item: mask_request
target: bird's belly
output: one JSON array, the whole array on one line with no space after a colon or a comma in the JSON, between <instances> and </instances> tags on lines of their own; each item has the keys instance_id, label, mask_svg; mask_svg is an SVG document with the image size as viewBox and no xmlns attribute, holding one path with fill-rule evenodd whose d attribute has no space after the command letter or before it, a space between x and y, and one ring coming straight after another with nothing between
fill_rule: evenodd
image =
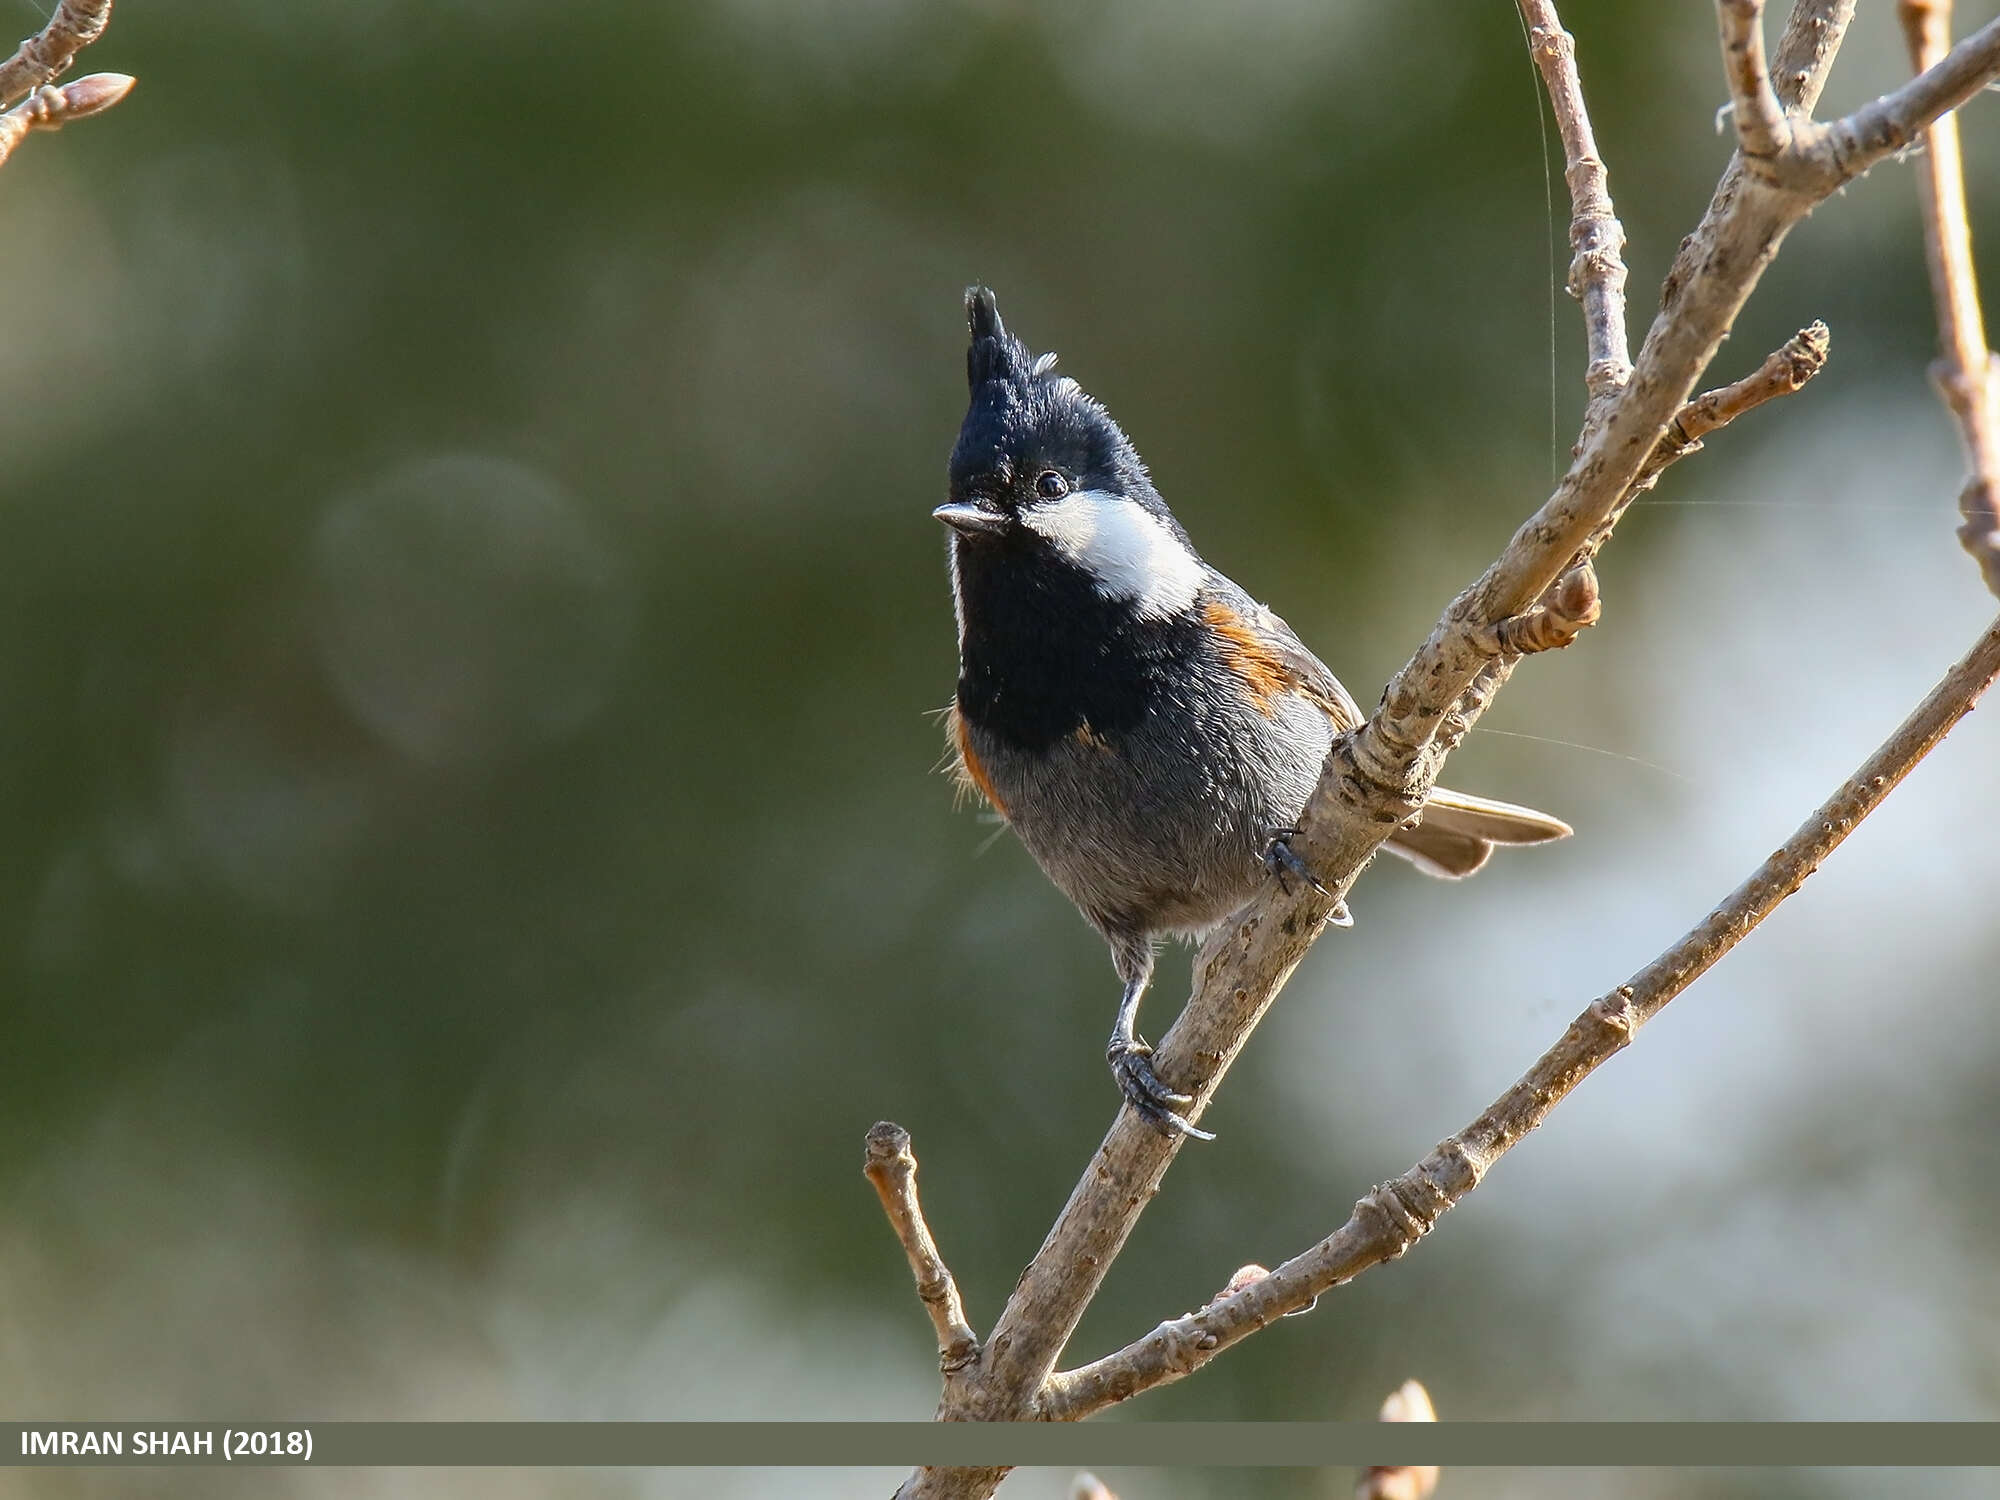
<instances>
[{"instance_id":1,"label":"bird's belly","mask_svg":"<svg viewBox=\"0 0 2000 1500\"><path fill-rule=\"evenodd\" d=\"M1274 832L1294 825L1317 778L1333 733L1323 714L1303 699L1284 694L1268 716L1249 702L1209 705L1202 718L1171 702L1156 702L1135 728L1103 735L1085 725L1047 749L1025 752L968 724L969 745L1016 832L1050 878L1096 926L1163 934L1204 932L1244 904L1266 876L1262 854Z\"/></svg>"}]
</instances>

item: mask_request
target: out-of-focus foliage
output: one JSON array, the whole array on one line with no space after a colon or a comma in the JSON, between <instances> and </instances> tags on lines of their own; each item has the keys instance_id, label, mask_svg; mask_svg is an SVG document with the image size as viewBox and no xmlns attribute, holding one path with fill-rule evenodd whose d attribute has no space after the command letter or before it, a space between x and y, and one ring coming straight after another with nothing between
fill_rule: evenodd
<instances>
[{"instance_id":1,"label":"out-of-focus foliage","mask_svg":"<svg viewBox=\"0 0 2000 1500\"><path fill-rule=\"evenodd\" d=\"M928 1331L859 1166L862 1131L885 1114L914 1130L934 1226L984 1326L1114 1111L1100 1050L1116 991L1101 946L1026 859L933 776L954 656L935 505L963 397L961 287L991 282L1015 326L1112 405L1205 553L1284 613L1365 700L1543 493L1580 407L1580 339L1560 279L1566 217L1511 6L719 0L684 5L133 0L89 60L142 79L113 115L23 148L0 179L0 450L0 827L0 1406L20 1412L448 1417L921 1417L935 1389ZM1828 373L1676 470L1606 556L1606 622L1569 653L1530 665L1453 767L1453 783L1554 808L1580 835L1451 889L1382 869L1287 991L1080 1331L1090 1355L1206 1298L1236 1265L1298 1250L1508 1083L1568 1018L1704 913L1922 695L1991 609L1950 533L1959 459L1923 379L1933 340L1908 176L1885 165L1799 231L1716 368L1730 378L1815 315L1835 330ZM1422 1248L1129 1413L1152 1418L1360 1418L1412 1374L1450 1417L1992 1417L1999 1408L1996 727L1976 715L1784 913L1573 1100ZM1634 326L1727 155L1711 121L1724 96L1706 7L1577 5L1569 18L1631 247ZM604 1494L877 1494L883 1476L661 1476L588 1479ZM1107 1476L1127 1497L1340 1494L1340 1476ZM1855 104L1903 75L1886 7L1865 7L1827 106ZM1967 118L1981 244L2000 247L2000 107L1979 100ZM1644 1493L1606 1479L1445 1475L1449 1494ZM1862 1480L1706 1473L1675 1494L1821 1493ZM534 1476L472 1477L464 1494L557 1494ZM1170 960L1148 1017L1163 1028L1183 969ZM108 1493L72 1474L23 1493Z\"/></svg>"}]
</instances>

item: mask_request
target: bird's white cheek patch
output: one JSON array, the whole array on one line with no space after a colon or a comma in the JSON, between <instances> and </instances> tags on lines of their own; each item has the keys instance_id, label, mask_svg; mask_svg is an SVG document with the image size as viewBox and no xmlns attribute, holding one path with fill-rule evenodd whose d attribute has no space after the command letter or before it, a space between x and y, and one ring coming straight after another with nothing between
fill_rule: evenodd
<instances>
[{"instance_id":1,"label":"bird's white cheek patch","mask_svg":"<svg viewBox=\"0 0 2000 1500\"><path fill-rule=\"evenodd\" d=\"M1061 555L1089 572L1104 595L1131 601L1139 617L1162 620L1191 606L1204 582L1204 567L1164 522L1136 502L1106 491L1077 491L1055 501L1028 506L1021 520L1051 543Z\"/></svg>"}]
</instances>

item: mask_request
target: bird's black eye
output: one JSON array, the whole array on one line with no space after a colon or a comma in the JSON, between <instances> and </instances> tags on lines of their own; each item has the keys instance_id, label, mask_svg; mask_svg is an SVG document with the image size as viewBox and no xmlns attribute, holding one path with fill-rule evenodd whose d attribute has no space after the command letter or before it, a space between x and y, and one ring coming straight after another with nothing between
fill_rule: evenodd
<instances>
[{"instance_id":1,"label":"bird's black eye","mask_svg":"<svg viewBox=\"0 0 2000 1500\"><path fill-rule=\"evenodd\" d=\"M1035 485L1039 495L1046 499L1058 499L1069 493L1069 484L1061 474L1053 470L1046 470L1039 475Z\"/></svg>"}]
</instances>

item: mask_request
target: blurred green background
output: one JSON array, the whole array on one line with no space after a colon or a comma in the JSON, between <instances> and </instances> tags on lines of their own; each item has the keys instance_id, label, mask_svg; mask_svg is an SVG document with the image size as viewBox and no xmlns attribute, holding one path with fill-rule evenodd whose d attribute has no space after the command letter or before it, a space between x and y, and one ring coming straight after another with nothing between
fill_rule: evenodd
<instances>
[{"instance_id":1,"label":"blurred green background","mask_svg":"<svg viewBox=\"0 0 2000 1500\"><path fill-rule=\"evenodd\" d=\"M987 280L1016 328L1111 405L1206 555L1283 612L1365 702L1546 490L1581 410L1581 334L1566 297L1565 193L1511 5L1191 0L704 0L688 3L125 0L86 65L141 79L113 114L25 144L0 175L0 452L0 716L0 1406L22 1415L583 1418L923 1417L936 1390L930 1335L859 1165L865 1127L886 1116L914 1130L932 1223L984 1328L1114 1113L1100 1050L1117 991L1102 946L1030 862L934 775L955 660L936 504L963 401L961 288ZM1717 438L1632 514L1605 560L1606 620L1569 653L1528 666L1451 768L1453 784L1557 810L1580 834L1456 889L1376 870L1254 1042L1085 1322L1072 1354L1089 1358L1206 1299L1240 1263L1294 1254L1506 1086L1577 1011L1697 920L1893 726L1992 614L1951 529L1961 460L1923 374L1934 342L1909 173L1886 164L1798 231L1714 371L1731 379L1814 316L1833 325L1833 364L1810 391ZM1997 727L1977 714L1777 918L1572 1100L1421 1248L1122 1416L1359 1419L1414 1374L1449 1418L1990 1418L2000 1415ZM1709 6L1568 7L1630 251L1634 337L1729 151ZM887 1475L259 1475L256 1494L876 1495ZM1451 1495L1896 1493L1907 1475L1447 1475ZM1127 1498L1345 1494L1347 1475L1112 1475ZM1824 106L1849 108L1905 76L1889 5L1869 0ZM1980 244L2000 247L2000 107L1979 100L1967 123ZM8 1481L24 1496L124 1493L102 1476L44 1473ZM1147 1010L1156 1035L1185 991L1177 954ZM216 1493L208 1474L155 1478L159 1494ZM1022 1474L1007 1494L1054 1496L1064 1476Z\"/></svg>"}]
</instances>

